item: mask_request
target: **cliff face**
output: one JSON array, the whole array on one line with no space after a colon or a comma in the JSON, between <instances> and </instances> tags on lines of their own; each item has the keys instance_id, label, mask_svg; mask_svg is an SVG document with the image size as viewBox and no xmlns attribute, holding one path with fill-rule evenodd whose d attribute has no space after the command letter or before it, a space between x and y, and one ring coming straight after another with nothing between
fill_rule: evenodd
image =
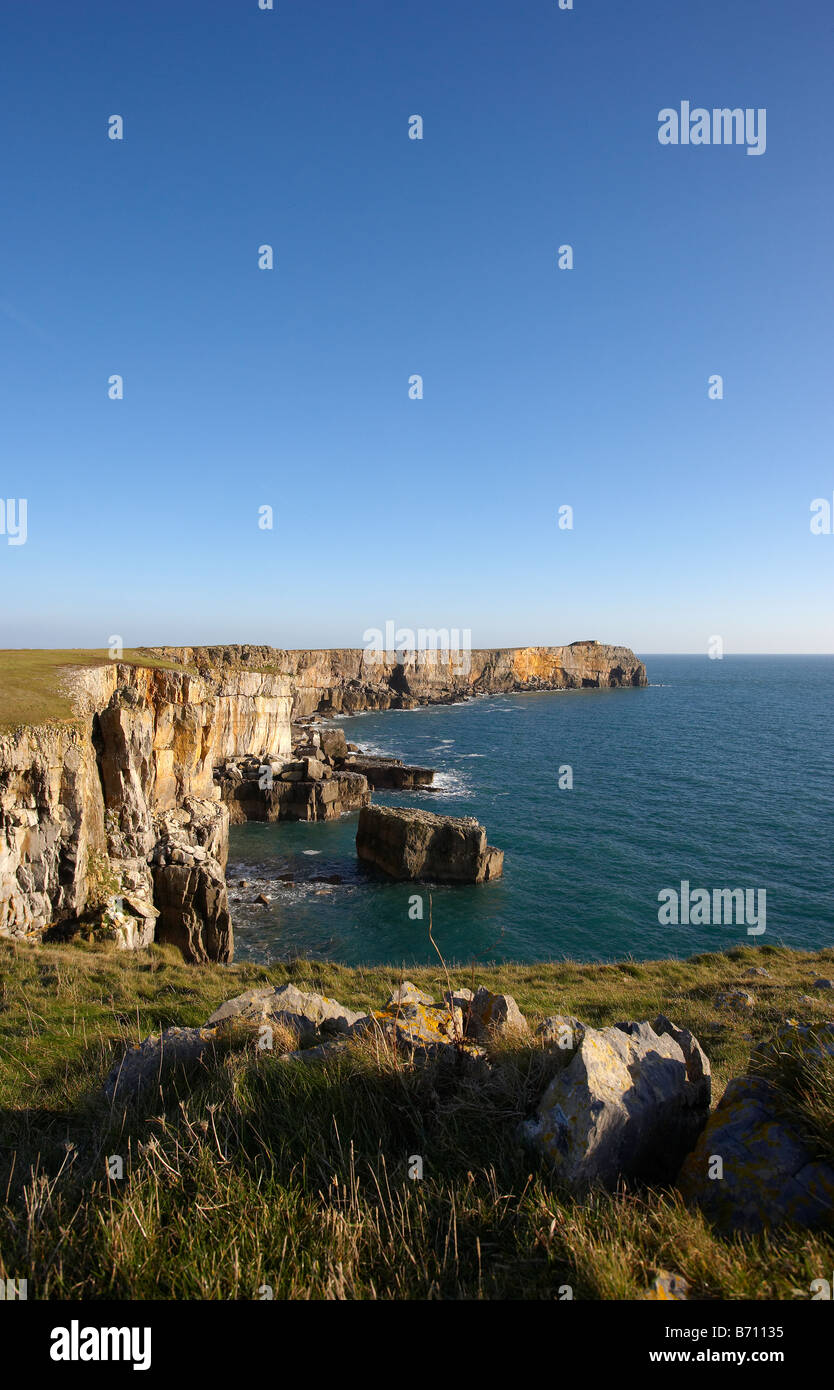
<instances>
[{"instance_id":1,"label":"cliff face","mask_svg":"<svg viewBox=\"0 0 834 1390\"><path fill-rule=\"evenodd\" d=\"M317 712L351 712L456 700L496 692L646 684L645 668L628 649L581 641L565 647L473 651L451 661L441 652L411 654L401 663L358 650L288 651L256 647L156 649L149 655L175 662L184 669L145 668L122 663L72 670L66 677L78 717L72 722L26 728L0 738L0 935L37 934L53 924L96 915L122 945L135 948L153 939L177 941L189 959L231 959L232 938L224 876L229 814L213 774L231 758L274 759L276 768L291 757L291 721Z\"/></svg>"},{"instance_id":2,"label":"cliff face","mask_svg":"<svg viewBox=\"0 0 834 1390\"><path fill-rule=\"evenodd\" d=\"M228 815L212 776L217 761L257 748L284 758L289 755L291 694L285 678L246 670L200 674L116 664L73 671L69 678L79 718L73 723L25 729L0 738L0 935L24 935L77 916L109 899L118 899L119 931L125 945L142 944L153 935L155 895L150 855L162 840L180 866L201 849L208 874L225 854ZM205 883L194 889L205 898Z\"/></svg>"},{"instance_id":3,"label":"cliff face","mask_svg":"<svg viewBox=\"0 0 834 1390\"><path fill-rule=\"evenodd\" d=\"M645 686L646 669L630 649L587 641L564 646L475 650L449 655L439 650L406 654L401 664L386 653L377 654L358 649L306 650L292 651L254 646L153 649L158 656L212 671L238 671L266 666L285 674L292 689L292 714L295 719L320 711L352 713L367 709L381 709L463 699L480 694L591 687Z\"/></svg>"},{"instance_id":4,"label":"cliff face","mask_svg":"<svg viewBox=\"0 0 834 1390\"><path fill-rule=\"evenodd\" d=\"M88 897L88 860L105 849L104 806L95 753L89 734L72 727L29 728L0 740L0 935L22 935L42 928L56 917L67 917L84 908Z\"/></svg>"}]
</instances>

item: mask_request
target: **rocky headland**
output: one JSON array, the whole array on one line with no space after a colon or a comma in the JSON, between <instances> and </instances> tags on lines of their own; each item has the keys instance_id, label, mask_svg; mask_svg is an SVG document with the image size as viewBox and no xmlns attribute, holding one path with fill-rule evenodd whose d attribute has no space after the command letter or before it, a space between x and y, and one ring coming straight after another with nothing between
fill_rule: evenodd
<instances>
[{"instance_id":1,"label":"rocky headland","mask_svg":"<svg viewBox=\"0 0 834 1390\"><path fill-rule=\"evenodd\" d=\"M411 708L421 704L452 702L482 694L640 686L647 684L645 667L630 649L588 640L557 647L532 647L466 651L455 654L436 649L404 654L399 661L391 653L375 653L361 649L287 650L255 646L151 649L157 656L210 673L268 669L282 673L290 684L293 719L318 712L352 714L360 711Z\"/></svg>"},{"instance_id":2,"label":"rocky headland","mask_svg":"<svg viewBox=\"0 0 834 1390\"><path fill-rule=\"evenodd\" d=\"M460 666L444 652L420 652L398 660L357 650L287 651L264 647L153 648L142 653L150 666L115 661L66 669L61 676L72 699L74 718L16 728L0 737L0 935L22 937L78 927L109 936L126 948L142 947L153 940L175 942L189 961L232 960L233 934L225 878L229 826L234 820L327 820L368 807L375 786L413 791L432 784L432 769L406 766L396 759L374 759L347 745L342 730L316 726L334 714L456 701L499 692L593 689L646 685L645 666L626 648L581 641L568 646L467 652ZM435 853L429 868L440 876L442 864Z\"/></svg>"}]
</instances>

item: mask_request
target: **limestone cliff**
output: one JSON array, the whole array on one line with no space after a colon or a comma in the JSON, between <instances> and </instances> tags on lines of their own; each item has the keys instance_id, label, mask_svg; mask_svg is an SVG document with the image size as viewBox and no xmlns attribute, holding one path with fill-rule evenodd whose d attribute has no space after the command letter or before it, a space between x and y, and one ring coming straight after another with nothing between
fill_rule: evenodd
<instances>
[{"instance_id":1,"label":"limestone cliff","mask_svg":"<svg viewBox=\"0 0 834 1390\"><path fill-rule=\"evenodd\" d=\"M160 876L167 864L149 862L158 843L166 843L174 864L192 866L202 858L199 875L222 881L229 818L212 776L217 762L255 747L283 758L289 754L291 694L287 680L273 674L245 671L191 673L117 664L75 670L69 675L78 718L67 723L24 729L0 737L0 935L25 935L76 917L110 899L118 900L117 934L126 945L144 944L155 928L154 897L164 896ZM192 885L199 900L206 900L206 883ZM230 929L221 956L231 954ZM161 821L166 812L174 815L176 824Z\"/></svg>"},{"instance_id":2,"label":"limestone cliff","mask_svg":"<svg viewBox=\"0 0 834 1390\"><path fill-rule=\"evenodd\" d=\"M317 711L346 713L464 699L478 694L646 685L646 669L630 649L583 640L566 646L474 650L451 655L438 650L406 654L400 663L390 654L379 654L360 649L286 650L253 646L152 649L156 655L207 671L237 671L267 669L282 672L291 684L293 718L299 718Z\"/></svg>"}]
</instances>

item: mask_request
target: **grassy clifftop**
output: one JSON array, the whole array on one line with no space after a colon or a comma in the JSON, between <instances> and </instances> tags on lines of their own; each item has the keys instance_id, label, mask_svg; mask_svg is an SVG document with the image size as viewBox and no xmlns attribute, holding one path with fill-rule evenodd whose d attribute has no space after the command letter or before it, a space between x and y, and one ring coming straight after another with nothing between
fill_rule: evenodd
<instances>
[{"instance_id":1,"label":"grassy clifftop","mask_svg":"<svg viewBox=\"0 0 834 1390\"><path fill-rule=\"evenodd\" d=\"M256 983L293 981L359 1008L378 1005L401 978L396 971L301 962L273 966L187 967L169 947L128 956L97 946L33 946L0 942L0 1097L4 1140L0 1168L0 1277L29 1278L29 1297L257 1298L266 1285L277 1298L555 1298L568 1285L577 1299L639 1298L659 1268L671 1268L689 1280L693 1298L807 1298L811 1279L828 1276L834 1260L834 1238L786 1228L768 1237L723 1238L668 1190L578 1196L561 1190L518 1142L518 1122L540 1094L546 1060L540 1046L498 1045L491 1082L468 1090L369 1049L340 1054L321 1065L290 1066L234 1048L193 1072L177 1071L133 1107L112 1109L100 1096L103 1078L126 1044L171 1024L201 1024L221 1001ZM512 993L530 1020L561 1010L596 1026L665 1013L700 1036L712 1061L716 1101L729 1077L745 1069L753 1037L767 1036L788 1015L819 1022L831 1014L823 992L814 1004L799 1002L816 976L833 972L834 950L804 954L767 946L662 962L476 967L475 982ZM756 996L753 1011L740 1017L716 1010L715 994L742 981ZM442 968L408 969L408 977L439 999L447 981ZM408 1181L408 1159L423 1157L424 1180ZM107 1156L122 1157L124 1177L107 1178ZM453 969L454 984L472 984L471 970ZM769 977L749 977L753 965L768 967Z\"/></svg>"},{"instance_id":2,"label":"grassy clifftop","mask_svg":"<svg viewBox=\"0 0 834 1390\"><path fill-rule=\"evenodd\" d=\"M106 651L87 649L0 649L0 733L25 725L36 725L73 718L72 702L64 686L65 678L74 668L104 666L113 663ZM155 657L140 650L127 649L119 660L124 664L169 669L182 669L175 662Z\"/></svg>"}]
</instances>

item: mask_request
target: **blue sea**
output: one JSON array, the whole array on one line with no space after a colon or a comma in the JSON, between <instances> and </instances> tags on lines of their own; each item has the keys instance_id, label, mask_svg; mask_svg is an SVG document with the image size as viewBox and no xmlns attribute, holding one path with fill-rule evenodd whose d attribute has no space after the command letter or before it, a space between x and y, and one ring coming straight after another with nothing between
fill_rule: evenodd
<instances>
[{"instance_id":1,"label":"blue sea","mask_svg":"<svg viewBox=\"0 0 834 1390\"><path fill-rule=\"evenodd\" d=\"M477 817L505 856L504 879L490 884L431 888L434 938L447 961L595 960L681 956L743 942L817 948L834 944L834 657L646 656L649 688L493 696L454 705L365 714L338 721L348 739L367 749L437 768L436 787L421 793L374 792L374 802ZM247 890L230 885L237 958L263 962L301 956L359 964L436 962L428 934L428 887L386 883L359 870L354 846L357 815L329 824L246 824L231 831L229 877L249 880ZM660 925L659 894L684 882L694 889L747 888L766 891L766 932L750 937L745 925ZM251 905L257 890L272 896L268 908ZM573 787L560 788L560 768L571 768ZM337 885L310 882L336 873L343 880ZM423 898L424 918L415 918L414 894ZM294 884L276 882L281 873L294 873Z\"/></svg>"}]
</instances>

